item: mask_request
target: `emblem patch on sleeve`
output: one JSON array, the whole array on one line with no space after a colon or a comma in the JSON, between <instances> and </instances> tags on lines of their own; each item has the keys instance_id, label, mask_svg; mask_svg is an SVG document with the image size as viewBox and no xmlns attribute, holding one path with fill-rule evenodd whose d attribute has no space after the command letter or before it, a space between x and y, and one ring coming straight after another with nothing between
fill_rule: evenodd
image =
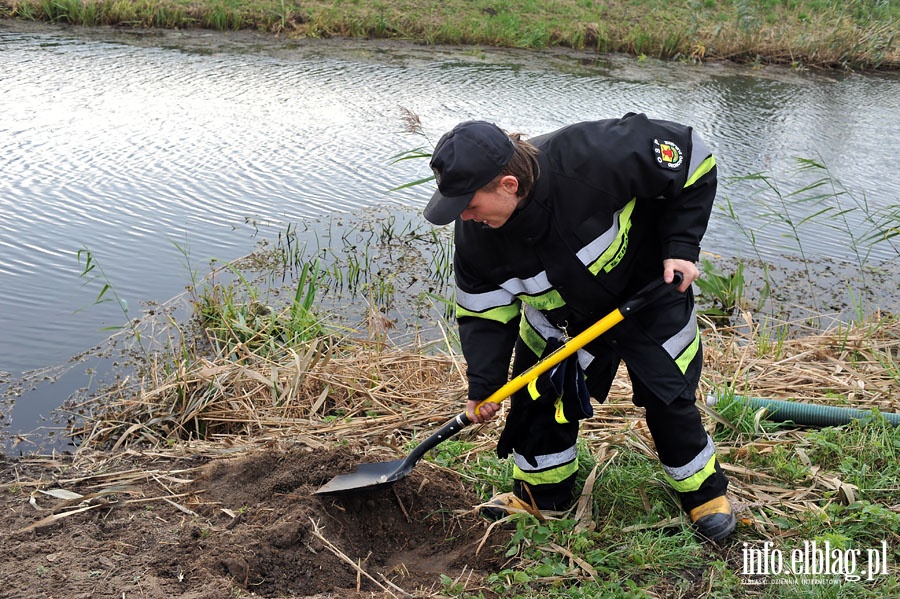
<instances>
[{"instance_id":1,"label":"emblem patch on sleeve","mask_svg":"<svg viewBox=\"0 0 900 599\"><path fill-rule=\"evenodd\" d=\"M680 148L674 142L666 140L662 141L658 139L654 139L653 144L655 158L659 166L666 169L675 170L679 169L683 163L683 154Z\"/></svg>"}]
</instances>

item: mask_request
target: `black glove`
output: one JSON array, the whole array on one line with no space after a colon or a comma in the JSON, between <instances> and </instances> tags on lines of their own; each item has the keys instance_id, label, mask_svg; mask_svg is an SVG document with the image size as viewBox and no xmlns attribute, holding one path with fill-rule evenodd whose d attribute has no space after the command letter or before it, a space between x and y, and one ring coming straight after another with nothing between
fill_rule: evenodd
<instances>
[{"instance_id":1,"label":"black glove","mask_svg":"<svg viewBox=\"0 0 900 599\"><path fill-rule=\"evenodd\" d=\"M593 412L583 370L575 353L527 385L528 396L538 405L553 405L555 409L555 420L560 423L572 422L593 416ZM562 341L551 337L541 358L543 360L563 345Z\"/></svg>"},{"instance_id":2,"label":"black glove","mask_svg":"<svg viewBox=\"0 0 900 599\"><path fill-rule=\"evenodd\" d=\"M551 416L547 413L552 410L554 419L561 424L574 422L592 416L593 412L583 370L577 359L576 353L538 377L524 389L516 393L497 447L498 457L506 458L513 448L531 464L536 467L538 463L528 450L531 425L534 418L540 418L544 421ZM541 359L545 358L563 344L559 339L550 339Z\"/></svg>"},{"instance_id":3,"label":"black glove","mask_svg":"<svg viewBox=\"0 0 900 599\"><path fill-rule=\"evenodd\" d=\"M593 410L584 372L575 354L568 358L558 366L558 372L553 375L561 384L561 392L553 403L556 409L555 418L558 423L573 422L593 416Z\"/></svg>"}]
</instances>

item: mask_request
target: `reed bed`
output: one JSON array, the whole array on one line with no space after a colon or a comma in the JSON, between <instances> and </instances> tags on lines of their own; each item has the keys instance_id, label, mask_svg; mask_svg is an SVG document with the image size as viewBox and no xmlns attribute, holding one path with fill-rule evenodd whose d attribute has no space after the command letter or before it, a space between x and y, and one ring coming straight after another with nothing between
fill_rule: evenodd
<instances>
[{"instance_id":1,"label":"reed bed","mask_svg":"<svg viewBox=\"0 0 900 599\"><path fill-rule=\"evenodd\" d=\"M345 442L362 450L383 445L402 451L403 446L462 410L466 388L463 359L452 352L435 352L433 346L394 347L371 339L346 339L338 343L317 339L301 347L290 348L278 357L262 357L249 352L231 352L229 358L212 359L201 357L173 368L153 367L138 388L126 385L92 399L82 407L90 415L72 431L83 448L146 446L163 447L195 441L290 438L317 448ZM758 324L718 328L709 323L703 330L706 363L701 395L723 392L900 412L900 320L888 318L879 321L835 327L824 332L773 341ZM634 429L643 414L630 403L630 383L622 370L607 401L583 428L593 439ZM496 422L482 427L492 434L498 427Z\"/></svg>"},{"instance_id":2,"label":"reed bed","mask_svg":"<svg viewBox=\"0 0 900 599\"><path fill-rule=\"evenodd\" d=\"M862 409L877 409L883 412L900 412L900 321L895 317L878 316L868 322L836 325L826 330L792 338L773 339L762 330L762 325L745 313L742 326L721 328L709 327L705 332L706 368L706 387L708 392L723 390L750 396L846 406Z\"/></svg>"},{"instance_id":3,"label":"reed bed","mask_svg":"<svg viewBox=\"0 0 900 599\"><path fill-rule=\"evenodd\" d=\"M139 444L164 447L180 441L216 440L290 437L318 448L340 440L367 445L390 437L397 431L425 426L460 408L464 389L462 369L457 357L447 354L432 354L401 348L386 348L383 344L366 340L344 342L338 349L318 339L304 348L291 349L279 358L268 358L249 353L237 358L213 360L201 357L190 363L183 363L168 375L152 374L138 389L118 388L81 406L92 413L72 434L82 439L81 448L124 447Z\"/></svg>"}]
</instances>

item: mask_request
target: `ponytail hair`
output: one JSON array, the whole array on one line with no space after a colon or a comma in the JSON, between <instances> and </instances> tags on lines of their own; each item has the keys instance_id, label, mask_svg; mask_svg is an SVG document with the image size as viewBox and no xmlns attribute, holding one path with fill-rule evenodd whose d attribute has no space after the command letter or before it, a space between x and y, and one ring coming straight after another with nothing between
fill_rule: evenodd
<instances>
[{"instance_id":1,"label":"ponytail hair","mask_svg":"<svg viewBox=\"0 0 900 599\"><path fill-rule=\"evenodd\" d=\"M497 187L501 178L510 175L516 177L519 183L516 196L521 199L530 195L539 172L537 157L539 150L529 142L523 139L521 132L508 135L514 143L514 152L509 161L498 176L484 188L490 192Z\"/></svg>"}]
</instances>

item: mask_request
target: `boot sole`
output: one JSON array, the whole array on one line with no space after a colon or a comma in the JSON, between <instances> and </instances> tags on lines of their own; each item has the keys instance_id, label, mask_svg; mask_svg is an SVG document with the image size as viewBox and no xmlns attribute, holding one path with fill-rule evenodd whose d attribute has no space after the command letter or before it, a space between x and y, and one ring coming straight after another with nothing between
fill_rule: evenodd
<instances>
[{"instance_id":1,"label":"boot sole","mask_svg":"<svg viewBox=\"0 0 900 599\"><path fill-rule=\"evenodd\" d=\"M712 541L719 541L729 536L736 529L736 518L733 513L729 513L726 518L713 518L721 514L717 514L705 517L714 521L706 525L694 524L695 528L700 535Z\"/></svg>"}]
</instances>

